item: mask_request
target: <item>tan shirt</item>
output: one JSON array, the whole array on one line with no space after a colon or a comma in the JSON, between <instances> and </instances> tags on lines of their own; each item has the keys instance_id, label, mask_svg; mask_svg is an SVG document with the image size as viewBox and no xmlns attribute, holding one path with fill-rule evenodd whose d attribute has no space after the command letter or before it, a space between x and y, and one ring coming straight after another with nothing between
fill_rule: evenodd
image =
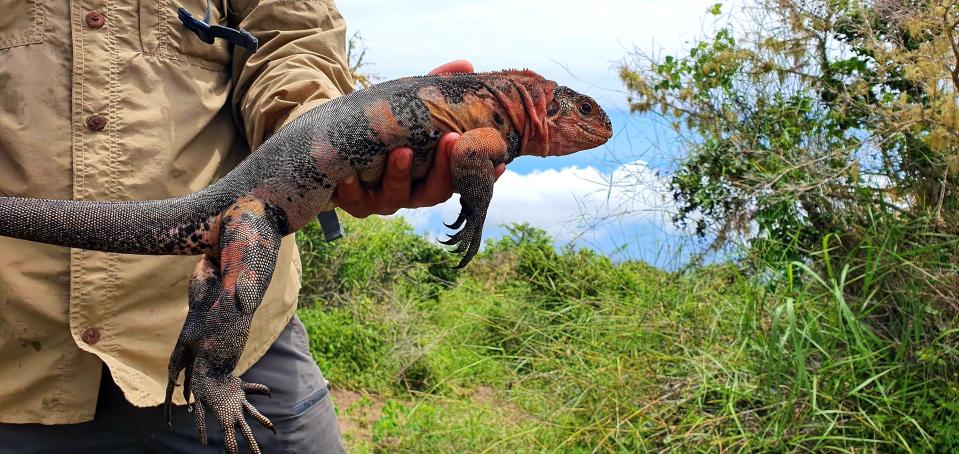
<instances>
[{"instance_id":1,"label":"tan shirt","mask_svg":"<svg viewBox=\"0 0 959 454\"><path fill-rule=\"evenodd\" d=\"M214 0L213 21L249 29L260 39L260 50L252 56L219 40L212 47L181 26L176 14L178 4L201 18L207 0L31 0L0 0L0 192L6 195L63 199L130 200L166 198L200 190L224 174L272 131L307 109L351 89L344 48L345 23L331 0ZM168 358L187 312L187 282L198 257L153 257L99 253L0 238L0 423L79 423L93 419L103 361L130 402L138 406L154 406L163 402ZM299 262L291 236L285 239L272 284L254 319L251 335L237 372L243 372L264 353L293 314L299 286Z\"/></svg>"}]
</instances>

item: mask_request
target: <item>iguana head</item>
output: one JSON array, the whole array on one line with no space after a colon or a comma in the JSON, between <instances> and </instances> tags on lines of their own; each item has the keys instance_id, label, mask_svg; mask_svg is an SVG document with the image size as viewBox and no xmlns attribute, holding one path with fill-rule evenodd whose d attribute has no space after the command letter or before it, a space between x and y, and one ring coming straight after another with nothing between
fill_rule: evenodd
<instances>
[{"instance_id":1,"label":"iguana head","mask_svg":"<svg viewBox=\"0 0 959 454\"><path fill-rule=\"evenodd\" d=\"M597 147L607 142L612 136L612 127L607 115L592 98L549 80L532 71L526 70L508 70L500 72L481 74L487 88L492 88L499 104L504 107L514 126L520 130L521 136L520 155L559 156Z\"/></svg>"},{"instance_id":2,"label":"iguana head","mask_svg":"<svg viewBox=\"0 0 959 454\"><path fill-rule=\"evenodd\" d=\"M580 94L565 86L559 86L554 89L552 99L547 103L544 120L546 135L543 141L538 141L541 145L540 153L530 153L544 156L560 156L597 147L607 142L612 136L612 130L611 123L607 115L591 97Z\"/></svg>"}]
</instances>

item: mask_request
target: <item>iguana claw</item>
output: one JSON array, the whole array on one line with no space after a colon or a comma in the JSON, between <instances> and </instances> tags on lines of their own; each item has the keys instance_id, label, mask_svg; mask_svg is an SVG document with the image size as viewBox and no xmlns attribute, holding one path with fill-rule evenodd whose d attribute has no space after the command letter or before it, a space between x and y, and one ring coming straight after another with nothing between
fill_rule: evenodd
<instances>
[{"instance_id":1,"label":"iguana claw","mask_svg":"<svg viewBox=\"0 0 959 454\"><path fill-rule=\"evenodd\" d=\"M462 228L454 233L446 240L441 240L440 243L450 246L457 246L452 252L457 254L465 253L456 267L458 269L462 268L471 261L478 251L482 240L482 229L486 214L484 210L475 210L470 206L461 198L462 211L455 222L446 226L454 229L462 226Z\"/></svg>"},{"instance_id":2,"label":"iguana claw","mask_svg":"<svg viewBox=\"0 0 959 454\"><path fill-rule=\"evenodd\" d=\"M270 420L256 409L247 399L247 394L271 396L269 388L262 384L246 382L232 374L217 375L200 356L197 361L192 378L193 393L196 398L194 415L200 440L203 444L207 444L206 422L205 417L207 411L211 411L222 427L226 452L232 454L238 451L236 432L237 427L246 440L252 453L257 454L261 452L251 430L244 416L248 415L276 434L276 430Z\"/></svg>"},{"instance_id":3,"label":"iguana claw","mask_svg":"<svg viewBox=\"0 0 959 454\"><path fill-rule=\"evenodd\" d=\"M464 206L463 205L462 210L458 215L457 218L453 223L449 224L444 224L447 228L454 229L459 229L463 223L473 213Z\"/></svg>"}]
</instances>

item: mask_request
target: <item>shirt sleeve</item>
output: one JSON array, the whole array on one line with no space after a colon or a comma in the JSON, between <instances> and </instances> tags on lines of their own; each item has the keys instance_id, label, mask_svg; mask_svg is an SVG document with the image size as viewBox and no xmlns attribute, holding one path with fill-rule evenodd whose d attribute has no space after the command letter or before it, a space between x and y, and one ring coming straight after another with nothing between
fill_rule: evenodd
<instances>
[{"instance_id":1,"label":"shirt sleeve","mask_svg":"<svg viewBox=\"0 0 959 454\"><path fill-rule=\"evenodd\" d=\"M346 23L332 0L230 0L230 26L246 29L255 35L259 41L259 50L252 54L239 46L234 50L232 72L234 83L232 98L234 112L249 144L254 149L273 132L315 106L351 91L353 85L348 66L345 44Z\"/></svg>"}]
</instances>

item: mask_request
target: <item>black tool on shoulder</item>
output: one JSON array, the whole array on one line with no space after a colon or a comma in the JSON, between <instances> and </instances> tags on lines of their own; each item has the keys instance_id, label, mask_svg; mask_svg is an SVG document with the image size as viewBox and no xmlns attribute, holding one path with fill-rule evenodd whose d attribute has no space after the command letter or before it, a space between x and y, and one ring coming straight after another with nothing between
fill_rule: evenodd
<instances>
[{"instance_id":1,"label":"black tool on shoulder","mask_svg":"<svg viewBox=\"0 0 959 454\"><path fill-rule=\"evenodd\" d=\"M230 28L210 23L211 19L211 1L207 0L206 10L202 21L192 16L189 11L182 7L178 8L178 17L185 27L195 33L201 41L210 44L214 43L215 38L222 38L229 42L247 49L252 53L256 52L258 45L258 40L248 30Z\"/></svg>"}]
</instances>

